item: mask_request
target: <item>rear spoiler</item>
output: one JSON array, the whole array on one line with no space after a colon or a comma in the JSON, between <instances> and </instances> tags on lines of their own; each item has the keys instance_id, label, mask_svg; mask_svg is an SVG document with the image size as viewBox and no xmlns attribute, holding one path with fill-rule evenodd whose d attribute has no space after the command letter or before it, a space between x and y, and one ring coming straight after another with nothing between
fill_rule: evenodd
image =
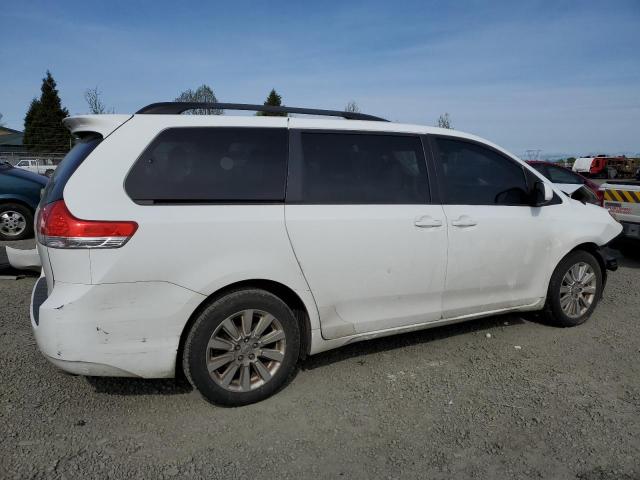
<instances>
[{"instance_id":1,"label":"rear spoiler","mask_svg":"<svg viewBox=\"0 0 640 480\"><path fill-rule=\"evenodd\" d=\"M132 115L122 114L101 114L99 115L84 115L68 117L62 121L63 125L73 134L81 136L84 133L99 133L104 139L116 129L132 117Z\"/></svg>"}]
</instances>

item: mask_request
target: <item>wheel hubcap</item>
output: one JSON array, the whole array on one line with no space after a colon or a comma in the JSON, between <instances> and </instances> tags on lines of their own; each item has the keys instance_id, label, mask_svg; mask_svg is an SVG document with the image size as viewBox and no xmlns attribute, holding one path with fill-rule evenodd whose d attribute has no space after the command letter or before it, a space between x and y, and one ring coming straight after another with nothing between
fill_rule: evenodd
<instances>
[{"instance_id":1,"label":"wheel hubcap","mask_svg":"<svg viewBox=\"0 0 640 480\"><path fill-rule=\"evenodd\" d=\"M27 224L25 217L21 213L14 211L9 210L1 213L0 216L0 231L4 234L8 236L17 236L24 232L26 228Z\"/></svg>"},{"instance_id":2,"label":"wheel hubcap","mask_svg":"<svg viewBox=\"0 0 640 480\"><path fill-rule=\"evenodd\" d=\"M595 272L589 264L581 262L571 266L564 276L560 288L560 305L564 313L571 318L577 318L583 315L591 306L595 298L597 284Z\"/></svg>"},{"instance_id":3,"label":"wheel hubcap","mask_svg":"<svg viewBox=\"0 0 640 480\"><path fill-rule=\"evenodd\" d=\"M239 392L246 392L262 386L272 378L279 368L284 358L286 346L285 334L281 324L274 316L264 311L247 309L226 318L216 329L209 340L206 353L206 361L208 370L211 377L216 383L227 390Z\"/></svg>"}]
</instances>

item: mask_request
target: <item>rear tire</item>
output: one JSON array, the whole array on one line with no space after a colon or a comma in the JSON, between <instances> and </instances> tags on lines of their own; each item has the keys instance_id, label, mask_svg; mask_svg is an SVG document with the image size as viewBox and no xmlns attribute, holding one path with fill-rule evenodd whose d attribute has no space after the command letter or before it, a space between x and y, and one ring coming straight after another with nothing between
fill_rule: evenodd
<instances>
[{"instance_id":1,"label":"rear tire","mask_svg":"<svg viewBox=\"0 0 640 480\"><path fill-rule=\"evenodd\" d=\"M0 240L6 241L9 240L21 240L33 237L33 214L30 209L21 204L13 203L0 204Z\"/></svg>"},{"instance_id":2,"label":"rear tire","mask_svg":"<svg viewBox=\"0 0 640 480\"><path fill-rule=\"evenodd\" d=\"M260 401L272 395L285 385L295 372L300 346L300 331L298 323L292 311L281 299L266 291L255 289L234 291L213 302L198 316L186 339L183 356L183 369L188 380L209 402L229 406L240 406Z\"/></svg>"},{"instance_id":3,"label":"rear tire","mask_svg":"<svg viewBox=\"0 0 640 480\"><path fill-rule=\"evenodd\" d=\"M549 285L546 303L542 314L549 323L562 327L570 327L582 324L590 317L602 295L602 273L600 265L593 255L583 250L575 250L562 259L554 271Z\"/></svg>"}]
</instances>

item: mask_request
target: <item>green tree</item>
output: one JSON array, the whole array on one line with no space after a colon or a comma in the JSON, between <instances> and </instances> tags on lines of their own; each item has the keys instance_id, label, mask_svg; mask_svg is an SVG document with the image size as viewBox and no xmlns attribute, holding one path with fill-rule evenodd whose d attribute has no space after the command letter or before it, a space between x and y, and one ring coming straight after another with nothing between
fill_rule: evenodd
<instances>
[{"instance_id":1,"label":"green tree","mask_svg":"<svg viewBox=\"0 0 640 480\"><path fill-rule=\"evenodd\" d=\"M265 106L282 106L282 98L273 88L264 103ZM261 112L260 111L255 114L261 116L287 116L287 113L283 113Z\"/></svg>"},{"instance_id":2,"label":"green tree","mask_svg":"<svg viewBox=\"0 0 640 480\"><path fill-rule=\"evenodd\" d=\"M25 117L25 126L23 142L30 151L37 152L65 152L69 150L71 143L71 134L62 124L62 120L69 115L68 109L62 107L55 81L48 70L41 86L41 95L39 99L35 98L32 101Z\"/></svg>"},{"instance_id":3,"label":"green tree","mask_svg":"<svg viewBox=\"0 0 640 480\"><path fill-rule=\"evenodd\" d=\"M215 103L219 103L211 87L205 84L203 84L195 90L188 89L182 92L175 100L177 102L184 102ZM213 109L205 108L203 109L193 109L185 112L185 114L214 115L220 115L224 113L222 109Z\"/></svg>"}]
</instances>

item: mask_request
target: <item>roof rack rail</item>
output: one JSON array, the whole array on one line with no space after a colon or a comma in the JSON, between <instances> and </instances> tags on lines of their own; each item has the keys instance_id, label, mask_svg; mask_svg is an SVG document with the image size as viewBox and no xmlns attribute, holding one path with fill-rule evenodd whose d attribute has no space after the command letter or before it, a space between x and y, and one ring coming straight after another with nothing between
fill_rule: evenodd
<instances>
[{"instance_id":1,"label":"roof rack rail","mask_svg":"<svg viewBox=\"0 0 640 480\"><path fill-rule=\"evenodd\" d=\"M388 121L388 120L378 117L361 113L293 107L227 103L185 102L160 102L148 105L137 111L136 114L180 114L186 111L194 109L211 109L234 110L242 110L275 113L294 113L312 115L342 117L346 119L357 120L382 121Z\"/></svg>"}]
</instances>

